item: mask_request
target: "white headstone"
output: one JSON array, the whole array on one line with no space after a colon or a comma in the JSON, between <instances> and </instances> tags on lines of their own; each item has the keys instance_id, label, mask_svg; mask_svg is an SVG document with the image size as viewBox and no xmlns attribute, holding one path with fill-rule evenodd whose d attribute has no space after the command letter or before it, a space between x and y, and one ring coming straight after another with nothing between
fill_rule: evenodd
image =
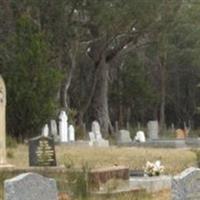
<instances>
[{"instance_id":1,"label":"white headstone","mask_svg":"<svg viewBox=\"0 0 200 200\"><path fill-rule=\"evenodd\" d=\"M69 141L74 142L75 140L75 130L73 125L69 125L68 131Z\"/></svg>"},{"instance_id":2,"label":"white headstone","mask_svg":"<svg viewBox=\"0 0 200 200\"><path fill-rule=\"evenodd\" d=\"M149 138L152 139L158 139L159 127L158 121L156 120L154 121L149 121L147 125L147 133Z\"/></svg>"},{"instance_id":3,"label":"white headstone","mask_svg":"<svg viewBox=\"0 0 200 200\"><path fill-rule=\"evenodd\" d=\"M68 118L65 111L61 111L59 117L59 129L60 141L63 142L68 142L68 124L67 122Z\"/></svg>"},{"instance_id":4,"label":"white headstone","mask_svg":"<svg viewBox=\"0 0 200 200\"><path fill-rule=\"evenodd\" d=\"M102 136L100 130L100 126L98 122L97 121L93 121L92 124L92 132L94 133L96 140L101 140L102 138Z\"/></svg>"},{"instance_id":5,"label":"white headstone","mask_svg":"<svg viewBox=\"0 0 200 200\"><path fill-rule=\"evenodd\" d=\"M6 89L4 81L2 77L0 75L0 165L2 164L6 164Z\"/></svg>"},{"instance_id":6,"label":"white headstone","mask_svg":"<svg viewBox=\"0 0 200 200\"><path fill-rule=\"evenodd\" d=\"M47 124L46 123L42 129L42 136L47 137L49 136L49 129Z\"/></svg>"},{"instance_id":7,"label":"white headstone","mask_svg":"<svg viewBox=\"0 0 200 200\"><path fill-rule=\"evenodd\" d=\"M58 134L57 124L55 120L50 120L50 134L53 136L57 136Z\"/></svg>"},{"instance_id":8,"label":"white headstone","mask_svg":"<svg viewBox=\"0 0 200 200\"><path fill-rule=\"evenodd\" d=\"M97 121L93 121L92 124L92 132L89 132L90 144L90 146L104 147L108 147L109 145L109 141L104 139L103 138L100 131L100 126L98 122Z\"/></svg>"},{"instance_id":9,"label":"white headstone","mask_svg":"<svg viewBox=\"0 0 200 200\"><path fill-rule=\"evenodd\" d=\"M123 143L128 143L132 142L132 140L130 136L130 132L127 130L120 130L118 134L118 142Z\"/></svg>"},{"instance_id":10,"label":"white headstone","mask_svg":"<svg viewBox=\"0 0 200 200\"><path fill-rule=\"evenodd\" d=\"M25 173L16 177L4 181L4 185L5 195L4 199L7 200L58 200L58 193L56 183L57 182L53 179L44 177L38 174L34 173Z\"/></svg>"},{"instance_id":11,"label":"white headstone","mask_svg":"<svg viewBox=\"0 0 200 200\"><path fill-rule=\"evenodd\" d=\"M138 131L136 134L135 138L134 139L134 140L142 143L142 142L146 142L146 140L145 135L143 131Z\"/></svg>"}]
</instances>

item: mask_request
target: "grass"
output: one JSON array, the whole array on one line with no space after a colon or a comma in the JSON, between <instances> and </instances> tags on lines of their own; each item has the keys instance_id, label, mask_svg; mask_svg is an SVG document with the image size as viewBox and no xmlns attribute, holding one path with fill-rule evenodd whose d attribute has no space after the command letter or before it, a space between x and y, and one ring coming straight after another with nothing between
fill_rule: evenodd
<instances>
[{"instance_id":1,"label":"grass","mask_svg":"<svg viewBox=\"0 0 200 200\"><path fill-rule=\"evenodd\" d=\"M83 166L87 166L89 169L117 165L123 165L128 166L132 169L142 169L146 162L147 161L154 161L159 159L165 167L165 174L171 174L173 175L179 173L188 167L196 165L196 156L194 152L189 149L163 149L147 148L125 147L121 147L99 148L83 147L61 146L56 146L56 151L57 161L58 165L65 165L70 168L77 168L81 169ZM18 145L16 149L12 150L12 155L8 157L8 163L15 165L15 167L20 168L24 168L28 167L28 147L25 145ZM170 200L170 191L164 191L157 194L148 194L128 195L120 195L116 197L105 197L102 199L115 200L113 199L120 200L126 199L137 200L141 199L144 200ZM92 197L88 200L100 200L102 198ZM0 177L2 181L5 177ZM10 150L8 148L8 153Z\"/></svg>"}]
</instances>

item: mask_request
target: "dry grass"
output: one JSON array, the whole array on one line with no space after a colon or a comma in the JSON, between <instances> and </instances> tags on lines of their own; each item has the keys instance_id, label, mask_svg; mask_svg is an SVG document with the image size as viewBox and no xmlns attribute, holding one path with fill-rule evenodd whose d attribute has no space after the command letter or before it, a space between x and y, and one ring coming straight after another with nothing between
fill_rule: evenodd
<instances>
[{"instance_id":1,"label":"dry grass","mask_svg":"<svg viewBox=\"0 0 200 200\"><path fill-rule=\"evenodd\" d=\"M167 174L176 174L188 167L196 165L196 158L194 153L188 149L161 149L147 148L125 147L121 148L117 147L105 148L78 147L66 146L56 146L56 150L58 165L66 164L77 168L82 168L82 166L87 164L89 168L94 168L110 166L117 165L124 165L128 166L132 169L141 169L145 165L146 161L154 161L158 159L162 161L163 165L166 167L165 172ZM17 149L12 150L12 157L8 159L8 162L20 168L28 167L28 147L25 145L18 145ZM102 198L104 199L115 200L113 199L120 200L126 199L137 200L141 199L146 200L170 200L170 191L164 191L157 194L137 196L134 195L113 197L109 198ZM101 198L92 198L89 200L101 200Z\"/></svg>"},{"instance_id":2,"label":"dry grass","mask_svg":"<svg viewBox=\"0 0 200 200\"><path fill-rule=\"evenodd\" d=\"M186 168L195 165L195 154L188 149L165 149L145 148L127 147L121 148L117 147L105 148L78 147L61 146L57 146L56 150L58 165L67 164L73 164L74 167L81 168L86 163L90 168L94 168L110 166L117 165L124 165L128 166L133 169L141 169L145 165L146 161L154 161L158 159L162 161L166 168L165 172L168 174L175 174L180 172ZM8 162L14 165L19 168L28 167L28 147L24 145L18 145L18 148L13 150L13 158L8 159Z\"/></svg>"}]
</instances>

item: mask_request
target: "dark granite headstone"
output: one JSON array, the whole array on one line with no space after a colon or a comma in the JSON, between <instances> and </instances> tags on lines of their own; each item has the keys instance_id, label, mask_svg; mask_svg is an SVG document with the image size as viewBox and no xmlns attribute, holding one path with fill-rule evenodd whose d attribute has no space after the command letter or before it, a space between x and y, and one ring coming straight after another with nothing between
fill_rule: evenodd
<instances>
[{"instance_id":1,"label":"dark granite headstone","mask_svg":"<svg viewBox=\"0 0 200 200\"><path fill-rule=\"evenodd\" d=\"M54 141L53 139L49 137L40 136L29 140L29 165L32 166L56 166L56 157L55 152Z\"/></svg>"}]
</instances>

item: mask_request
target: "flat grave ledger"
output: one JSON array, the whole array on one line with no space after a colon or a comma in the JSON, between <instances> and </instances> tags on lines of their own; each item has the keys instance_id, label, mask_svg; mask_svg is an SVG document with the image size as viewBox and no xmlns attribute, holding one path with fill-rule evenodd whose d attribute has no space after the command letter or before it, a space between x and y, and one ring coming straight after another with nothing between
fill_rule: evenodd
<instances>
[{"instance_id":1,"label":"flat grave ledger","mask_svg":"<svg viewBox=\"0 0 200 200\"><path fill-rule=\"evenodd\" d=\"M29 162L30 166L56 166L56 156L54 142L53 138L40 136L29 140Z\"/></svg>"}]
</instances>

